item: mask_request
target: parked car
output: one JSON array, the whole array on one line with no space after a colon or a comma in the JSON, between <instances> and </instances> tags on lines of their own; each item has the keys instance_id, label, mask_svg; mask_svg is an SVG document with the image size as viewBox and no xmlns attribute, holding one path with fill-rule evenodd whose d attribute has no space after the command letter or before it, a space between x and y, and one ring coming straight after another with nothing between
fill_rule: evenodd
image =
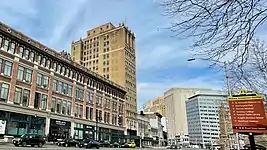
<instances>
[{"instance_id":1,"label":"parked car","mask_svg":"<svg viewBox=\"0 0 267 150\"><path fill-rule=\"evenodd\" d=\"M100 143L100 147L110 147L111 146L110 142L105 140L106 141L102 141L98 142Z\"/></svg>"},{"instance_id":2,"label":"parked car","mask_svg":"<svg viewBox=\"0 0 267 150\"><path fill-rule=\"evenodd\" d=\"M85 148L95 148L99 149L101 145L98 141L92 140L84 140L82 144L83 145L79 145Z\"/></svg>"},{"instance_id":3,"label":"parked car","mask_svg":"<svg viewBox=\"0 0 267 150\"><path fill-rule=\"evenodd\" d=\"M135 148L136 146L137 145L133 142L129 142L128 144L129 148Z\"/></svg>"},{"instance_id":4,"label":"parked car","mask_svg":"<svg viewBox=\"0 0 267 150\"><path fill-rule=\"evenodd\" d=\"M79 147L79 142L77 140L69 138L70 139L65 139L62 141L58 142L58 146L71 147Z\"/></svg>"},{"instance_id":5,"label":"parked car","mask_svg":"<svg viewBox=\"0 0 267 150\"><path fill-rule=\"evenodd\" d=\"M178 149L177 145L169 145L171 146L167 146L167 149Z\"/></svg>"},{"instance_id":6,"label":"parked car","mask_svg":"<svg viewBox=\"0 0 267 150\"><path fill-rule=\"evenodd\" d=\"M46 143L44 138L43 137L43 136L35 134L25 134L23 135L19 138L14 138L12 141L13 144L17 147L21 145L21 146L26 147L24 146L31 145L33 148L36 144L39 147L41 147Z\"/></svg>"},{"instance_id":7,"label":"parked car","mask_svg":"<svg viewBox=\"0 0 267 150\"><path fill-rule=\"evenodd\" d=\"M114 142L111 146L111 147L116 148L122 147L121 146L118 142Z\"/></svg>"}]
</instances>

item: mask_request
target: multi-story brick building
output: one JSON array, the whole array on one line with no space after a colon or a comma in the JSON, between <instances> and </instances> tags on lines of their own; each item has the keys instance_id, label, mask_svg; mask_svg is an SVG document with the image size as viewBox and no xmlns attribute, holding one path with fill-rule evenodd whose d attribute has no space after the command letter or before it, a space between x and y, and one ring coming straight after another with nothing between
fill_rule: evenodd
<instances>
[{"instance_id":1,"label":"multi-story brick building","mask_svg":"<svg viewBox=\"0 0 267 150\"><path fill-rule=\"evenodd\" d=\"M135 40L135 36L133 32L123 23L119 24L119 26L115 26L111 23L107 23L94 28L87 31L86 37L85 37L73 42L71 45L71 55L74 60L85 67L118 84L124 87L127 92L126 97L126 119L127 135L137 135L137 123L136 119L137 111L137 93L136 82L136 57Z\"/></svg>"},{"instance_id":2,"label":"multi-story brick building","mask_svg":"<svg viewBox=\"0 0 267 150\"><path fill-rule=\"evenodd\" d=\"M71 136L77 139L90 138L115 141L124 134L125 124L122 123L125 117L125 92L124 88L102 77L71 60L68 54L64 52L59 53L49 48L0 22L0 121L6 124L0 133L0 136L7 135L18 136L27 133L34 133L47 135L49 139L56 138L63 138Z\"/></svg>"}]
</instances>

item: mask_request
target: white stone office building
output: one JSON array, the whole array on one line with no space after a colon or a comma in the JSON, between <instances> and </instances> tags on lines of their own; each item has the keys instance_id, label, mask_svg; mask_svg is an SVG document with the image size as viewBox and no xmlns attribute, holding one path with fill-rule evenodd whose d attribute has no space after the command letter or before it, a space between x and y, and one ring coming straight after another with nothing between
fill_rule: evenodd
<instances>
[{"instance_id":1,"label":"white stone office building","mask_svg":"<svg viewBox=\"0 0 267 150\"><path fill-rule=\"evenodd\" d=\"M212 90L210 89L188 88L172 88L170 89L164 93L165 113L166 117L167 127L168 138L169 142L176 139L175 138L175 137L181 135L188 135L186 111L185 101L191 96L193 96L195 92L205 90Z\"/></svg>"},{"instance_id":2,"label":"white stone office building","mask_svg":"<svg viewBox=\"0 0 267 150\"><path fill-rule=\"evenodd\" d=\"M220 91L201 91L203 92L198 92L193 96L189 97L187 101L186 102L186 106L187 118L188 126L189 140L191 144L198 145L204 148L210 147L212 145L214 146L218 144L219 140L220 129L219 118L219 111L221 103L225 103L227 106L227 93Z\"/></svg>"}]
</instances>

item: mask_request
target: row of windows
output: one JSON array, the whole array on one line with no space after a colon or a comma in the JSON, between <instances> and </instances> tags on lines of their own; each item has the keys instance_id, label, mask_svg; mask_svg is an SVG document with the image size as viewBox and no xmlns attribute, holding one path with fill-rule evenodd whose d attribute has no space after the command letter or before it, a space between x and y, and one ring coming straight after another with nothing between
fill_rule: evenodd
<instances>
[{"instance_id":1,"label":"row of windows","mask_svg":"<svg viewBox=\"0 0 267 150\"><path fill-rule=\"evenodd\" d=\"M16 42L4 37L0 34L0 47L3 47L4 51L7 51L13 54L18 53L19 54L21 58L26 59L32 62L36 61L38 64L49 69L54 69L54 71L58 72L58 73L76 80L84 84L95 87L98 89L102 90L110 94L112 94L121 98L123 98L123 95L117 91L107 87L100 83L85 76L86 75L81 74L74 70L58 62L53 62L53 60L41 54L37 54L37 52L31 49L25 47L24 45L16 43ZM8 66L12 67L12 63L8 61L7 62L3 62L2 58L0 64L1 66L6 63L7 69L3 69L3 67L0 67L1 68L0 73L4 73L5 75L10 76L11 74L11 68L8 68ZM18 48L18 52L14 51Z\"/></svg>"},{"instance_id":2,"label":"row of windows","mask_svg":"<svg viewBox=\"0 0 267 150\"><path fill-rule=\"evenodd\" d=\"M64 100L59 98L52 97L51 110L51 112L66 115L71 115L71 110L72 102L68 100ZM27 107L29 105L30 95L30 90L28 89L24 89L20 87L16 87L15 89L14 104L23 106ZM47 103L48 97L46 94L42 94L37 92L35 93L34 104L34 108L44 110L48 109L47 108ZM0 86L0 94L1 98L0 100L3 102L7 102L9 90L9 84L1 83ZM82 118L83 114L83 105L80 103L75 103L74 114L75 118L76 117ZM92 121L93 112L93 108L89 108L87 105L86 110L86 119L91 119ZM110 113L105 113L104 118L106 115L106 117L103 122L109 123L109 117ZM117 115L113 114L112 124L116 124L117 122ZM96 112L99 113L99 116L102 116L102 111L100 110ZM122 103L121 106L122 108Z\"/></svg>"}]
</instances>

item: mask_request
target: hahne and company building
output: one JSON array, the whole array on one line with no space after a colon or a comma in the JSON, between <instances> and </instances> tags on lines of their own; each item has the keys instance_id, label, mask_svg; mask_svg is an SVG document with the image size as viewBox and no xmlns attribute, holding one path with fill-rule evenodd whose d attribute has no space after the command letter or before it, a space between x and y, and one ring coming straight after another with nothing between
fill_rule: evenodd
<instances>
[{"instance_id":1,"label":"hahne and company building","mask_svg":"<svg viewBox=\"0 0 267 150\"><path fill-rule=\"evenodd\" d=\"M4 130L0 132L0 136L8 135L13 136L19 136L25 133L34 133L48 136L48 139L71 137L77 139L92 138L90 139L117 141L119 137L123 137L125 126L125 92L124 88L110 81L72 61L68 54L64 52L59 53L49 48L0 22L0 121L6 124Z\"/></svg>"}]
</instances>

